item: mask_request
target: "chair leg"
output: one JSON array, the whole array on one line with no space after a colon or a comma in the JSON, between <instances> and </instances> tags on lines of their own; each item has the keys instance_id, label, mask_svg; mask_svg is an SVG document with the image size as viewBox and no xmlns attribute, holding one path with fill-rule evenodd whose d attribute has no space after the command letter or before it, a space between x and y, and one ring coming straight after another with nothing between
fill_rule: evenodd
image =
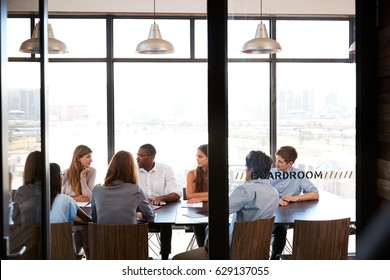
<instances>
[{"instance_id":1,"label":"chair leg","mask_svg":"<svg viewBox=\"0 0 390 280\"><path fill-rule=\"evenodd\" d=\"M286 244L283 251L283 254L292 254L292 252L293 248L291 243L287 237L286 240Z\"/></svg>"},{"instance_id":2,"label":"chair leg","mask_svg":"<svg viewBox=\"0 0 390 280\"><path fill-rule=\"evenodd\" d=\"M193 234L187 247L186 251L188 251L192 250L196 248L196 239L195 234Z\"/></svg>"},{"instance_id":3,"label":"chair leg","mask_svg":"<svg viewBox=\"0 0 390 280\"><path fill-rule=\"evenodd\" d=\"M160 234L157 232L149 232L148 237L148 246L149 248L157 258L158 257L160 256L161 244ZM156 240L153 240L153 238L154 236Z\"/></svg>"}]
</instances>

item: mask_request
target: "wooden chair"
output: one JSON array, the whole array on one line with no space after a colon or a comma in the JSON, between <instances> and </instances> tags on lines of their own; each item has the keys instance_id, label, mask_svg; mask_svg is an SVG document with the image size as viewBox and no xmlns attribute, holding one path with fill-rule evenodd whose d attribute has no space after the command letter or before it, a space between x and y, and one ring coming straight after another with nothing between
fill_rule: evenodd
<instances>
[{"instance_id":1,"label":"wooden chair","mask_svg":"<svg viewBox=\"0 0 390 280\"><path fill-rule=\"evenodd\" d=\"M22 247L25 247L23 254L14 257L11 259L26 260L35 260L42 259L42 253L41 230L40 226L35 225L29 226L24 227L20 225L10 225L9 231L10 239L10 252L14 253L21 250Z\"/></svg>"},{"instance_id":2,"label":"wooden chair","mask_svg":"<svg viewBox=\"0 0 390 280\"><path fill-rule=\"evenodd\" d=\"M327 220L317 221L295 220L293 236L292 253L291 255L281 255L281 259L306 260L344 260L348 259L348 245L350 229L350 218L343 218L345 219Z\"/></svg>"},{"instance_id":3,"label":"wooden chair","mask_svg":"<svg viewBox=\"0 0 390 280\"><path fill-rule=\"evenodd\" d=\"M230 259L237 260L268 260L269 256L270 246L275 217L271 217L273 218L254 221L246 222L235 222L234 229L232 239L230 255Z\"/></svg>"},{"instance_id":4,"label":"wooden chair","mask_svg":"<svg viewBox=\"0 0 390 280\"><path fill-rule=\"evenodd\" d=\"M104 224L88 223L88 230L90 254L90 259L95 260L135 260L148 259L148 223L140 224Z\"/></svg>"},{"instance_id":5,"label":"wooden chair","mask_svg":"<svg viewBox=\"0 0 390 280\"><path fill-rule=\"evenodd\" d=\"M72 222L66 222L64 223L57 223L51 224L51 260L70 260L74 259L75 253L72 230Z\"/></svg>"}]
</instances>

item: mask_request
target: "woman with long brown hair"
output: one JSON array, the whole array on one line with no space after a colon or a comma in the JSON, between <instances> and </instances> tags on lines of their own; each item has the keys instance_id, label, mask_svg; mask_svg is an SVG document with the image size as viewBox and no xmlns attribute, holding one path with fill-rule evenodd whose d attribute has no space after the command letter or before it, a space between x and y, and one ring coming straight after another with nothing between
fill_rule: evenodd
<instances>
[{"instance_id":1,"label":"woman with long brown hair","mask_svg":"<svg viewBox=\"0 0 390 280\"><path fill-rule=\"evenodd\" d=\"M112 158L109 164L105 179L103 184L98 184L94 187L91 204L92 217L92 221L96 223L111 224L137 224L137 209L141 214L140 219L147 222L152 222L154 219L154 213L143 190L138 184L138 173L134 158L130 152L124 151L118 151Z\"/></svg>"},{"instance_id":2,"label":"woman with long brown hair","mask_svg":"<svg viewBox=\"0 0 390 280\"><path fill-rule=\"evenodd\" d=\"M91 166L92 160L92 150L88 146L84 145L80 145L75 148L70 166L70 167L63 172L63 178L62 193L70 195L74 199L79 202L87 202L91 200L92 190L95 184L96 174L96 169Z\"/></svg>"},{"instance_id":3,"label":"woman with long brown hair","mask_svg":"<svg viewBox=\"0 0 390 280\"><path fill-rule=\"evenodd\" d=\"M190 171L187 174L186 195L189 203L195 203L208 201L208 145L204 144L198 147L196 155L197 164L197 168ZM201 247L204 245L206 224L193 225L194 232L198 246Z\"/></svg>"},{"instance_id":4,"label":"woman with long brown hair","mask_svg":"<svg viewBox=\"0 0 390 280\"><path fill-rule=\"evenodd\" d=\"M95 184L96 174L96 169L91 166L92 160L92 151L87 145L79 145L74 150L70 167L63 172L63 177L61 193L69 195L77 202L90 202L92 195L92 190ZM74 237L77 254L80 254L82 247L87 258L89 255L88 234L87 227L83 225L82 226L74 225Z\"/></svg>"}]
</instances>

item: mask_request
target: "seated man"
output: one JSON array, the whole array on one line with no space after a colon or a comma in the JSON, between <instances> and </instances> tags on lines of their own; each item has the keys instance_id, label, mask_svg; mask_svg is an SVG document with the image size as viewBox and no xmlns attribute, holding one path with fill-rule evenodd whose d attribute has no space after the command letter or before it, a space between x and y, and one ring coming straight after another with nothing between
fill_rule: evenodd
<instances>
[{"instance_id":1,"label":"seated man","mask_svg":"<svg viewBox=\"0 0 390 280\"><path fill-rule=\"evenodd\" d=\"M264 153L260 151L251 151L246 158L246 182L242 185L235 188L233 192L229 196L229 213L234 215L229 228L229 241L231 242L235 221L252 221L272 218L278 206L278 195L275 189L271 186L267 177L272 164L272 159ZM179 254L174 256L173 259L179 260L190 259L208 259L208 228L206 228L206 234L205 247L203 247Z\"/></svg>"},{"instance_id":2,"label":"seated man","mask_svg":"<svg viewBox=\"0 0 390 280\"><path fill-rule=\"evenodd\" d=\"M139 148L136 159L139 167L139 177L140 181L139 184L147 196L150 203L157 205L161 205L161 203L171 202L180 200L182 193L182 189L177 184L173 170L171 167L165 164L155 162L156 148L150 144L144 144ZM172 230L171 225L167 224L168 225L153 225L153 228L160 230L161 246L161 259L168 259L171 249Z\"/></svg>"},{"instance_id":3,"label":"seated man","mask_svg":"<svg viewBox=\"0 0 390 280\"><path fill-rule=\"evenodd\" d=\"M272 168L269 176L271 185L279 192L279 206L287 206L290 202L295 202L311 200L318 200L319 198L318 190L310 180L300 174L304 174L303 171L297 168L293 167L293 165L298 155L294 147L288 146L282 146L276 153L276 168ZM277 255L281 254L285 247L288 225L276 225L273 232L274 236L274 240L272 246L272 250L271 259L278 259Z\"/></svg>"}]
</instances>

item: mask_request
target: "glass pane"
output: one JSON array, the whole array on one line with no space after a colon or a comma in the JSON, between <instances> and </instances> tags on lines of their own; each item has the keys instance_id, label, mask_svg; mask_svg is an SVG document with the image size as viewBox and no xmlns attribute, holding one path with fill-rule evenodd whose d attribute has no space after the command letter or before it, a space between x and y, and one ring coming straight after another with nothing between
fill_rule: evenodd
<instances>
[{"instance_id":1,"label":"glass pane","mask_svg":"<svg viewBox=\"0 0 390 280\"><path fill-rule=\"evenodd\" d=\"M246 42L255 38L256 31L257 27L260 22L259 20L228 20L228 58L244 58L248 59L259 58L268 58L270 54L250 54L242 53L242 48ZM269 35L269 21L263 20L262 22L264 23Z\"/></svg>"},{"instance_id":2,"label":"glass pane","mask_svg":"<svg viewBox=\"0 0 390 280\"><path fill-rule=\"evenodd\" d=\"M90 58L94 57L99 58L106 56L106 23L105 19L53 19L53 18L48 20L52 26L55 38L65 43L67 46L69 52L66 54L54 54L49 56L57 58L64 57L74 57L76 58L81 57Z\"/></svg>"},{"instance_id":3,"label":"glass pane","mask_svg":"<svg viewBox=\"0 0 390 280\"><path fill-rule=\"evenodd\" d=\"M278 53L278 58L349 58L349 21L331 21L323 20L319 21L307 20L278 20L276 25L277 31L277 41L281 44L282 52Z\"/></svg>"},{"instance_id":4,"label":"glass pane","mask_svg":"<svg viewBox=\"0 0 390 280\"><path fill-rule=\"evenodd\" d=\"M186 172L196 167L195 157L197 148L208 141L207 124L207 65L202 63L191 64L187 63L147 63L117 63L115 67L115 90L116 150L125 149L135 155L142 144L149 143L155 146L157 150L156 161L168 164L174 169L178 182L184 188Z\"/></svg>"},{"instance_id":5,"label":"glass pane","mask_svg":"<svg viewBox=\"0 0 390 280\"><path fill-rule=\"evenodd\" d=\"M245 171L245 156L252 150L261 150L269 155L269 86L269 63L230 63L229 66L229 156L229 162L230 170L229 175L230 181L229 181L231 189L244 182L245 176L241 176L243 171Z\"/></svg>"},{"instance_id":6,"label":"glass pane","mask_svg":"<svg viewBox=\"0 0 390 280\"><path fill-rule=\"evenodd\" d=\"M355 198L355 115L356 99L355 76L355 64L303 64L296 63L292 64L279 64L277 70L278 79L277 92L277 110L278 114L277 123L278 140L277 147L288 145L294 146L298 151L297 167L307 171L322 172L322 176L313 181L318 188L346 198Z\"/></svg>"},{"instance_id":7,"label":"glass pane","mask_svg":"<svg viewBox=\"0 0 390 280\"><path fill-rule=\"evenodd\" d=\"M41 151L40 110L40 90L39 63L8 63L7 74L8 96L9 102L8 106L9 120L8 124L9 128L9 150L8 161L9 167L11 200L9 205L10 215L9 223L10 225L10 252L14 253L20 250L24 244L26 247L26 251L19 259L41 259L41 235L40 235L42 219L42 199L41 184L43 171L41 171L42 161Z\"/></svg>"},{"instance_id":8,"label":"glass pane","mask_svg":"<svg viewBox=\"0 0 390 280\"><path fill-rule=\"evenodd\" d=\"M148 58L152 59L159 58L188 58L190 55L190 25L189 20L175 20L157 19L156 22L159 26L162 39L169 41L174 46L174 52L170 54L140 54L136 53L136 48L139 43L147 39L149 34L150 28L153 23L153 19L114 19L114 57L119 58Z\"/></svg>"},{"instance_id":9,"label":"glass pane","mask_svg":"<svg viewBox=\"0 0 390 280\"><path fill-rule=\"evenodd\" d=\"M107 165L107 132L106 67L105 63L50 63L50 71L48 71L49 95L48 99L49 105L49 161L58 163L63 171L70 166L74 149L81 144L86 145L92 149L93 153L93 160L92 165L96 168L97 172L96 183L101 183L105 176Z\"/></svg>"},{"instance_id":10,"label":"glass pane","mask_svg":"<svg viewBox=\"0 0 390 280\"><path fill-rule=\"evenodd\" d=\"M30 26L30 19L14 18L7 18L7 49L8 57L30 57L30 54L21 52L19 50L22 43L26 40L31 39Z\"/></svg>"},{"instance_id":11,"label":"glass pane","mask_svg":"<svg viewBox=\"0 0 390 280\"><path fill-rule=\"evenodd\" d=\"M195 58L207 58L207 21L205 20L195 20Z\"/></svg>"},{"instance_id":12,"label":"glass pane","mask_svg":"<svg viewBox=\"0 0 390 280\"><path fill-rule=\"evenodd\" d=\"M28 153L36 150L40 150L40 92L39 63L8 63L8 78L7 82L9 99L8 98L9 116L9 162L10 170L13 174L12 189L16 189L23 184L23 173L24 163Z\"/></svg>"}]
</instances>

